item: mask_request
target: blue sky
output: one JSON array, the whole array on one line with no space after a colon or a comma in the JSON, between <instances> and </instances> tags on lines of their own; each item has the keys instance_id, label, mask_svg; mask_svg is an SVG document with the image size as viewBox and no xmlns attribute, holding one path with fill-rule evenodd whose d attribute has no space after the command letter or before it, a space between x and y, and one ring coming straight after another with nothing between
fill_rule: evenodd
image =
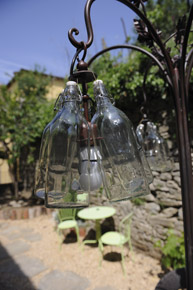
<instances>
[{"instance_id":1,"label":"blue sky","mask_svg":"<svg viewBox=\"0 0 193 290\"><path fill-rule=\"evenodd\" d=\"M14 72L22 68L27 69L34 69L35 65L39 65L45 68L47 73L63 77L69 74L70 63L76 50L71 44L68 39L68 30L75 27L80 31L79 36L75 39L79 40L87 41L87 36L84 19L84 7L87 0L0 0L0 72L0 83L6 84L11 78ZM88 50L88 55L92 56L102 48L100 39L104 38L108 46L124 43L125 37L121 17L124 20L128 34L133 36L133 23L134 13L120 2L111 0L96 0L91 7L91 17L93 25L94 35L94 40L92 45Z\"/></svg>"}]
</instances>

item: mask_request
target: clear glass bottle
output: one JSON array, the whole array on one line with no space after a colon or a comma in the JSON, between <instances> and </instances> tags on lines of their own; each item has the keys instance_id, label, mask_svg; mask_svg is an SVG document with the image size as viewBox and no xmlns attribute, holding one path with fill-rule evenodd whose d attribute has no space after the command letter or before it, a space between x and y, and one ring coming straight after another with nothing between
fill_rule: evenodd
<instances>
[{"instance_id":1,"label":"clear glass bottle","mask_svg":"<svg viewBox=\"0 0 193 290\"><path fill-rule=\"evenodd\" d=\"M156 171L171 171L172 167L172 163L169 156L169 150L167 144L163 138L160 135L157 130L157 129L156 125L152 122L145 120L145 121L138 125L136 131L137 136L140 143L144 151L151 170Z\"/></svg>"},{"instance_id":2,"label":"clear glass bottle","mask_svg":"<svg viewBox=\"0 0 193 290\"><path fill-rule=\"evenodd\" d=\"M54 110L57 111L57 112L54 118L45 128L42 134L41 143L38 162L36 166L35 175L35 181L34 192L37 197L43 199L45 198L45 182L46 170L46 166L48 154L48 143L50 131L50 127L52 123L53 123L60 113L62 109L65 97L64 89L59 95L55 104Z\"/></svg>"},{"instance_id":3,"label":"clear glass bottle","mask_svg":"<svg viewBox=\"0 0 193 290\"><path fill-rule=\"evenodd\" d=\"M88 158L85 170L89 173L89 153L90 155L89 147L90 145L89 126L86 120L82 115L79 109L79 105L81 97L79 88L75 82L69 81L66 85L63 107L61 111L53 121L49 127L48 148L48 155L46 167L45 190L46 188L45 197L45 203L46 207L58 208L85 207L89 205L89 194L90 190L89 179L88 180L88 185L86 189L82 187L80 182L81 176L82 151L86 152Z\"/></svg>"},{"instance_id":4,"label":"clear glass bottle","mask_svg":"<svg viewBox=\"0 0 193 290\"><path fill-rule=\"evenodd\" d=\"M92 126L97 127L97 134L93 134L93 138L98 158L98 163L103 181L103 186L107 196L110 201L118 201L144 195L149 193L148 182L146 178L136 140L136 137L133 131L133 127L130 121L122 111L113 106L108 97L108 94L101 79L94 82L94 93L97 104L97 110L91 121Z\"/></svg>"}]
</instances>

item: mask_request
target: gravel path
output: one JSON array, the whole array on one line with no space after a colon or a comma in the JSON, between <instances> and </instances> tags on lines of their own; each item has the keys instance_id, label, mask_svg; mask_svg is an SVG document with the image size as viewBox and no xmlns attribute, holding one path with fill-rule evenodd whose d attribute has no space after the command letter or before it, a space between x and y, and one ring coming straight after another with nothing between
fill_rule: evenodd
<instances>
[{"instance_id":1,"label":"gravel path","mask_svg":"<svg viewBox=\"0 0 193 290\"><path fill-rule=\"evenodd\" d=\"M124 277L121 267L120 261L111 261L103 259L101 268L99 266L100 254L97 247L86 245L83 251L77 242L64 243L60 252L59 248L58 237L54 227L53 220L48 216L42 216L29 220L13 220L0 221L0 289L5 290L85 290L153 290L159 280L158 275L162 271L157 260L134 251L132 256L125 247L126 259L125 258L126 269L126 274ZM119 248L112 250L116 251L116 255L108 254L112 249L107 246L105 250L106 257L117 257L119 252Z\"/></svg>"}]
</instances>

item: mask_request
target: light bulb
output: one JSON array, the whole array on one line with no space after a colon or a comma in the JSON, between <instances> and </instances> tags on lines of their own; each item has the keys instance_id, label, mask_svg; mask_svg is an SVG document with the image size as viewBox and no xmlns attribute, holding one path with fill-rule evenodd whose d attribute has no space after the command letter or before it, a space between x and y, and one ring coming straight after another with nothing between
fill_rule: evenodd
<instances>
[{"instance_id":1,"label":"light bulb","mask_svg":"<svg viewBox=\"0 0 193 290\"><path fill-rule=\"evenodd\" d=\"M101 187L103 181L102 177L102 173L101 169L100 162L101 157L100 152L97 147L91 147L90 150L89 155L87 148L82 148L81 152L80 153L80 176L79 181L80 185L83 190L88 190L92 191L96 190ZM89 161L90 158L90 163Z\"/></svg>"}]
</instances>

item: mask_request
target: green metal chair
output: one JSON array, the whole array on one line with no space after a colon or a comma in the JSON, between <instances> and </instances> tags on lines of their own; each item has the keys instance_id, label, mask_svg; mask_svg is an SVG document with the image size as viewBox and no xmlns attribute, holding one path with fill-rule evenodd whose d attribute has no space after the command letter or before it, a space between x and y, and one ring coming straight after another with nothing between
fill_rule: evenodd
<instances>
[{"instance_id":1,"label":"green metal chair","mask_svg":"<svg viewBox=\"0 0 193 290\"><path fill-rule=\"evenodd\" d=\"M75 229L78 243L79 243L80 240L79 235L79 230L77 222L75 218L76 216L76 209L60 209L58 212L59 223L57 227L57 231L59 238L60 245L60 249L63 242L63 237L60 237L60 236L63 231L63 230L73 228Z\"/></svg>"},{"instance_id":2,"label":"green metal chair","mask_svg":"<svg viewBox=\"0 0 193 290\"><path fill-rule=\"evenodd\" d=\"M128 243L129 245L130 250L132 251L131 234L131 222L133 213L130 213L121 220L119 227L119 231L113 231L107 232L101 236L101 240L102 244L104 244L112 246L117 246L121 247L121 262L124 275L125 273L124 254L124 244ZM103 255L104 250L104 248L102 253Z\"/></svg>"}]
</instances>

